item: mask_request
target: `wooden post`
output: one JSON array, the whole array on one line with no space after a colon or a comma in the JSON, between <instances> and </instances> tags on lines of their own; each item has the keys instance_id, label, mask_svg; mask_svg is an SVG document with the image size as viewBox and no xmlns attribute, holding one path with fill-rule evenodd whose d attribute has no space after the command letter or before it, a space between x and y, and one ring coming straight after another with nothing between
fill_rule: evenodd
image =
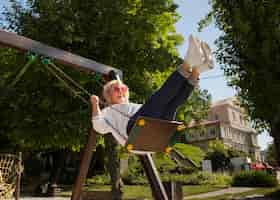
<instances>
[{"instance_id":1,"label":"wooden post","mask_svg":"<svg viewBox=\"0 0 280 200\"><path fill-rule=\"evenodd\" d=\"M88 141L84 149L79 169L79 173L76 179L73 189L72 193L71 200L80 200L81 198L83 184L84 184L88 171L93 152L93 149L96 145L96 133L92 128L89 132Z\"/></svg>"},{"instance_id":2,"label":"wooden post","mask_svg":"<svg viewBox=\"0 0 280 200\"><path fill-rule=\"evenodd\" d=\"M152 194L155 200L168 200L168 198L166 192L162 183L159 176L151 156L150 154L146 155L140 155L139 157L143 166L147 176L152 190Z\"/></svg>"},{"instance_id":3,"label":"wooden post","mask_svg":"<svg viewBox=\"0 0 280 200\"><path fill-rule=\"evenodd\" d=\"M17 163L19 168L19 174L17 175L16 182L16 186L14 196L15 194L15 200L19 200L20 194L20 187L21 175L22 171L21 173L22 161L22 154L23 153L19 152L18 159Z\"/></svg>"},{"instance_id":4,"label":"wooden post","mask_svg":"<svg viewBox=\"0 0 280 200\"><path fill-rule=\"evenodd\" d=\"M171 200L183 200L182 184L179 182L167 181L169 182L163 182L164 187L168 196L168 199Z\"/></svg>"}]
</instances>

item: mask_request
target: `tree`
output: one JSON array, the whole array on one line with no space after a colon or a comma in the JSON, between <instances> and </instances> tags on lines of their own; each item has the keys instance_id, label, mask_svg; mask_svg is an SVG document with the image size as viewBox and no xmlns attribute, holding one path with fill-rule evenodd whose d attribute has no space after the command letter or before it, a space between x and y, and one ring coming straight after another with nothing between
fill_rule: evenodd
<instances>
[{"instance_id":1,"label":"tree","mask_svg":"<svg viewBox=\"0 0 280 200\"><path fill-rule=\"evenodd\" d=\"M109 0L91 1L85 1L81 5L80 1L56 1L52 0L47 2L42 0L28 1L28 6L23 7L21 1L12 0L13 10L5 13L8 22L5 28L31 38L81 55L118 68L124 71L124 77L132 92L132 99L142 102L153 90L145 79L157 69L162 69L167 66L174 66L179 61L176 46L182 41L182 37L176 34L174 24L179 18L175 11L176 5L171 1L164 1L154 4L153 0L144 2L138 1L113 1ZM51 121L59 123L63 121L73 125L74 120L55 117L49 118L55 109L68 115L72 113L80 119L80 112L84 112L88 109L82 106L79 102L70 98L69 105L65 105L65 97L70 96L62 85L47 73L38 61L33 68L28 70L23 79L16 87L19 93L25 92L25 108L33 108L25 112L30 113L29 121L41 122L38 117L34 117L34 113L40 114L43 121L47 118ZM14 52L8 55L4 50L2 57L5 57L3 76L3 87L7 86L8 83L24 63L24 58L19 56ZM86 88L93 93L99 93L100 87L91 77L79 72L65 68L64 70L81 83ZM53 127L55 123L44 121L39 126L45 129L45 124L49 124L51 132L60 132L67 127L64 123L61 127ZM77 129L71 127L71 132L75 132L76 136L64 133L64 137L69 135L69 138L60 138L64 143L71 138L79 138ZM30 141L39 138L42 143L43 135L47 137L52 133L47 133L37 137L28 137ZM26 123L21 114L21 109L17 109L18 121ZM38 110L39 104L43 104L42 110ZM7 98L4 102L15 102ZM45 143L50 144L49 137ZM38 146L38 140L36 141L34 146ZM31 96L34 92L38 96ZM33 105L26 105L32 101ZM54 105L54 103L62 102L58 105ZM57 144L62 145L56 141L53 145ZM81 125L78 120L77 127ZM21 101L19 105L24 106ZM33 125L37 130L39 128ZM20 102L22 99L17 98ZM18 66L17 70L14 66Z\"/></svg>"},{"instance_id":2,"label":"tree","mask_svg":"<svg viewBox=\"0 0 280 200\"><path fill-rule=\"evenodd\" d=\"M230 166L230 159L236 157L246 157L249 155L244 152L239 151L234 149L230 147L225 146L223 142L219 140L214 140L209 143L207 152L205 158L211 160L212 162L212 166L214 171L216 171L219 169L228 169Z\"/></svg>"},{"instance_id":3,"label":"tree","mask_svg":"<svg viewBox=\"0 0 280 200\"><path fill-rule=\"evenodd\" d=\"M177 7L172 0L160 1L149 0L144 2L139 0L125 1L101 0L93 1L87 0L82 3L77 0L70 1L42 0L28 0L27 5L23 6L21 1L11 0L13 9L4 13L8 22L5 28L31 38L48 44L83 56L120 69L124 71L125 82L130 86L132 99L141 103L153 91L146 79L157 69L162 70L166 67L175 67L179 60L176 46L182 41L182 37L175 32L175 24L178 19L176 11ZM25 58L13 51L7 52L6 50L2 52L5 58L1 64L5 70L1 71L1 86L7 94L1 101L2 110L1 115L1 128L5 134L9 134L9 138L20 145L31 149L62 148L78 149L84 142L83 137L90 125L89 109L74 97L43 68L41 63L37 62L27 72L21 81L13 88L7 87L21 67ZM91 76L70 69L62 68L92 93L99 94L101 88L96 81L92 80ZM14 66L18 66L17 70Z\"/></svg>"},{"instance_id":4,"label":"tree","mask_svg":"<svg viewBox=\"0 0 280 200\"><path fill-rule=\"evenodd\" d=\"M240 0L236 1L226 0L211 0L212 7L212 11L207 15L207 19L214 17L217 26L223 33L221 37L217 40L218 49L217 54L218 61L220 62L229 81L229 85L233 86L238 92L242 106L246 108L250 117L254 122L255 128L268 129L274 139L278 156L278 161L280 164L280 117L279 113L280 109L280 99L279 80L280 70L279 66L280 60L280 43L279 26L280 18L279 14L280 4L278 0L264 1L255 1L251 0L245 1ZM208 20L202 20L203 24Z\"/></svg>"},{"instance_id":5,"label":"tree","mask_svg":"<svg viewBox=\"0 0 280 200\"><path fill-rule=\"evenodd\" d=\"M212 167L214 171L218 171L216 170L221 169L223 170L228 168L229 166L230 160L228 152L228 150L222 142L218 140L216 140L210 142L208 148L205 159L211 160L212 163Z\"/></svg>"}]
</instances>

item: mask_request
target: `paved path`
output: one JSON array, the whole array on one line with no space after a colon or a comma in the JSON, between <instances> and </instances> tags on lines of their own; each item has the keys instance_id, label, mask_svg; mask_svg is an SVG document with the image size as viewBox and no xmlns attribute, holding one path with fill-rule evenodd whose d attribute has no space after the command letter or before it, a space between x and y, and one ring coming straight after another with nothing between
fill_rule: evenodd
<instances>
[{"instance_id":1,"label":"paved path","mask_svg":"<svg viewBox=\"0 0 280 200\"><path fill-rule=\"evenodd\" d=\"M70 200L70 196L69 198L63 197L21 197L20 200ZM138 200L152 200L150 199L141 199L143 198L139 199ZM135 199L132 200L137 200L138 199ZM14 199L9 199L12 200ZM127 198L126 200L128 200Z\"/></svg>"},{"instance_id":2,"label":"paved path","mask_svg":"<svg viewBox=\"0 0 280 200\"><path fill-rule=\"evenodd\" d=\"M243 200L274 200L268 197L265 197L262 195L252 195L248 196L242 199Z\"/></svg>"},{"instance_id":3,"label":"paved path","mask_svg":"<svg viewBox=\"0 0 280 200\"><path fill-rule=\"evenodd\" d=\"M220 190L206 193L184 197L184 200L190 199L201 198L206 198L211 197L218 196L226 194L233 194L245 192L252 190L254 190L254 188L242 187L231 187L229 188Z\"/></svg>"},{"instance_id":4,"label":"paved path","mask_svg":"<svg viewBox=\"0 0 280 200\"><path fill-rule=\"evenodd\" d=\"M63 197L20 197L20 200L70 200L70 196L69 198Z\"/></svg>"}]
</instances>

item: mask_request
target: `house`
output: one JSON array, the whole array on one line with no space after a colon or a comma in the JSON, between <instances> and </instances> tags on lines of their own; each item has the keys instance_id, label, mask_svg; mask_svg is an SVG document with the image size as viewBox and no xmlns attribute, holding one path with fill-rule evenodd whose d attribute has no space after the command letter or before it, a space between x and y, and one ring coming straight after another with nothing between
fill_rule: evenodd
<instances>
[{"instance_id":1,"label":"house","mask_svg":"<svg viewBox=\"0 0 280 200\"><path fill-rule=\"evenodd\" d=\"M209 111L208 118L199 123L192 122L189 126L191 130L187 136L187 139L189 143L196 145L206 150L210 141L218 139L223 142L226 146L234 149L240 151L247 153L257 160L261 160L260 152L260 148L258 144L257 137L258 133L250 126L250 122L246 118L245 110L238 106L238 102L235 97L230 98L219 101L212 104ZM198 129L194 129L198 127Z\"/></svg>"}]
</instances>

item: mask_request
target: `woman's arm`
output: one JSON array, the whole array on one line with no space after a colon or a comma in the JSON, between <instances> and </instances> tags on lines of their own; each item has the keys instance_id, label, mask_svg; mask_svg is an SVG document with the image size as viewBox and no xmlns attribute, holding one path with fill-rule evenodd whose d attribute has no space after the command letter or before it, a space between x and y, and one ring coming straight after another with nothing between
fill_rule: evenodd
<instances>
[{"instance_id":1,"label":"woman's arm","mask_svg":"<svg viewBox=\"0 0 280 200\"><path fill-rule=\"evenodd\" d=\"M94 117L100 115L101 111L99 105L99 97L95 95L92 95L90 99L91 103L92 111L92 117Z\"/></svg>"},{"instance_id":2,"label":"woman's arm","mask_svg":"<svg viewBox=\"0 0 280 200\"><path fill-rule=\"evenodd\" d=\"M105 134L111 132L112 132L112 128L107 124L103 116L104 112L103 114L102 112L99 105L99 97L95 95L92 95L90 98L92 110L92 123L93 127L98 133Z\"/></svg>"}]
</instances>

